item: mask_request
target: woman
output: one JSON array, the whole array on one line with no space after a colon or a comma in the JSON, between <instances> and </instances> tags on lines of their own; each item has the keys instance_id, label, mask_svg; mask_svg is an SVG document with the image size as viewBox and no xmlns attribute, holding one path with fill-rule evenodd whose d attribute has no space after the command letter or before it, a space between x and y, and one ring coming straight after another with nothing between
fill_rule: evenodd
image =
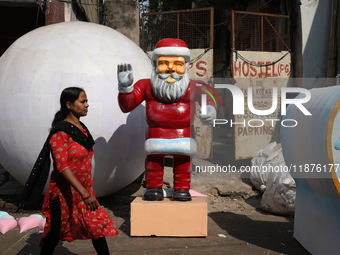
<instances>
[{"instance_id":1,"label":"woman","mask_svg":"<svg viewBox=\"0 0 340 255\"><path fill-rule=\"evenodd\" d=\"M42 213L46 216L46 222L40 244L41 248L41 254L52 254L59 241L60 240L73 241L77 239L91 239L97 254L104 255L109 254L108 247L105 236L114 236L118 234L113 221L99 204L95 196L92 186L92 180L91 167L94 141L86 126L79 119L87 114L89 105L85 91L83 89L75 87L70 87L63 90L61 94L60 101L61 109L56 113L53 121L48 143L52 153L53 165L53 169L47 190L44 197L42 209Z\"/></svg>"}]
</instances>

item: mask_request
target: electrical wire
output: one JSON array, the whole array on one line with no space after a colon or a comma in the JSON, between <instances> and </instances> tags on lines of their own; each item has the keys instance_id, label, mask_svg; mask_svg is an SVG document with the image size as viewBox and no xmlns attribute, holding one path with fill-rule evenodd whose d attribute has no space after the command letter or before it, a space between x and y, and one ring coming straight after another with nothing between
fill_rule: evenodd
<instances>
[{"instance_id":1,"label":"electrical wire","mask_svg":"<svg viewBox=\"0 0 340 255\"><path fill-rule=\"evenodd\" d=\"M287 55L291 53L291 50L288 50L282 57L275 61L271 63L267 64L258 64L254 62L247 59L240 54L237 50L232 49L230 50L236 54L236 61L238 58L242 60L250 65L258 67L262 67L271 66L277 63L287 56Z\"/></svg>"}]
</instances>

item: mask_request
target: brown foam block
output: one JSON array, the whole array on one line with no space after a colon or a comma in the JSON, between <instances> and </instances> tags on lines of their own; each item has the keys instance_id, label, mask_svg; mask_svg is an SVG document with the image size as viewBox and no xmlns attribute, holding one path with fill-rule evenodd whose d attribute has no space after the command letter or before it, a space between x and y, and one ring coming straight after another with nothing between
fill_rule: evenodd
<instances>
[{"instance_id":1,"label":"brown foam block","mask_svg":"<svg viewBox=\"0 0 340 255\"><path fill-rule=\"evenodd\" d=\"M168 198L165 198L164 201L145 201L140 197L136 197L134 201L131 203L130 226L130 236L166 236L189 237L203 237L207 236L207 203L204 197L193 197L191 201L184 202L172 201Z\"/></svg>"}]
</instances>

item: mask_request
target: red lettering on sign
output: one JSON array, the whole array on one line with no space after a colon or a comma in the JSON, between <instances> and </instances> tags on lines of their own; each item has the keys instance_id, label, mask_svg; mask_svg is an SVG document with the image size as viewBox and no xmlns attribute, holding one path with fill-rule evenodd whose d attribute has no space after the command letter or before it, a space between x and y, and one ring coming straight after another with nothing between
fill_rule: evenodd
<instances>
[{"instance_id":1,"label":"red lettering on sign","mask_svg":"<svg viewBox=\"0 0 340 255\"><path fill-rule=\"evenodd\" d=\"M266 63L265 70L266 68L265 77L271 77L271 75L272 75L270 71L271 71L271 67L272 66L268 65L272 63L268 61Z\"/></svg>"},{"instance_id":2,"label":"red lettering on sign","mask_svg":"<svg viewBox=\"0 0 340 255\"><path fill-rule=\"evenodd\" d=\"M196 69L202 72L196 72L196 75L199 77L203 77L205 76L207 72L207 67L206 69L207 63L204 61L198 61L196 64Z\"/></svg>"},{"instance_id":3,"label":"red lettering on sign","mask_svg":"<svg viewBox=\"0 0 340 255\"><path fill-rule=\"evenodd\" d=\"M266 63L262 61L258 61L259 66L260 64L259 69L260 69L259 74L259 78L266 77L265 74L264 69L263 71L264 66L262 66Z\"/></svg>"},{"instance_id":4,"label":"red lettering on sign","mask_svg":"<svg viewBox=\"0 0 340 255\"><path fill-rule=\"evenodd\" d=\"M270 61L251 61L250 63L243 61L234 61L233 68L233 76L236 77L247 77L260 78L273 77L277 77L285 75L289 75L291 71L291 64L275 64L274 62Z\"/></svg>"},{"instance_id":5,"label":"red lettering on sign","mask_svg":"<svg viewBox=\"0 0 340 255\"><path fill-rule=\"evenodd\" d=\"M287 76L290 75L291 71L291 64L286 64L285 71L285 72Z\"/></svg>"},{"instance_id":6,"label":"red lettering on sign","mask_svg":"<svg viewBox=\"0 0 340 255\"><path fill-rule=\"evenodd\" d=\"M282 64L280 64L278 68L278 72L280 76L284 68L284 65Z\"/></svg>"},{"instance_id":7,"label":"red lettering on sign","mask_svg":"<svg viewBox=\"0 0 340 255\"><path fill-rule=\"evenodd\" d=\"M257 75L257 69L252 65L250 65L251 73L251 77L256 77ZM257 62L253 61L250 63L254 64Z\"/></svg>"},{"instance_id":8,"label":"red lettering on sign","mask_svg":"<svg viewBox=\"0 0 340 255\"><path fill-rule=\"evenodd\" d=\"M276 72L276 68L274 63L273 62L272 69L272 77L278 77L278 74Z\"/></svg>"},{"instance_id":9,"label":"red lettering on sign","mask_svg":"<svg viewBox=\"0 0 340 255\"><path fill-rule=\"evenodd\" d=\"M244 77L248 77L249 71L249 64L247 62L243 62L242 67L242 72Z\"/></svg>"},{"instance_id":10,"label":"red lettering on sign","mask_svg":"<svg viewBox=\"0 0 340 255\"><path fill-rule=\"evenodd\" d=\"M234 61L233 68L233 75L234 77L241 76L242 76L241 69L241 62L237 61ZM238 71L238 75L237 73Z\"/></svg>"}]
</instances>

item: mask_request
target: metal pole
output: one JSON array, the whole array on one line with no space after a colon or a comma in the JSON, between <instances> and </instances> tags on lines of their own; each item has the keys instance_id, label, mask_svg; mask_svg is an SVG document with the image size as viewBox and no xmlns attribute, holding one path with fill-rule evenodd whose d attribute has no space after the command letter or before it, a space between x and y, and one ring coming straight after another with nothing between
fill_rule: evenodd
<instances>
[{"instance_id":1,"label":"metal pole","mask_svg":"<svg viewBox=\"0 0 340 255\"><path fill-rule=\"evenodd\" d=\"M264 51L264 25L263 16L261 16L261 51Z\"/></svg>"},{"instance_id":2,"label":"metal pole","mask_svg":"<svg viewBox=\"0 0 340 255\"><path fill-rule=\"evenodd\" d=\"M213 47L214 43L214 10L212 7L210 10L210 47Z\"/></svg>"},{"instance_id":3,"label":"metal pole","mask_svg":"<svg viewBox=\"0 0 340 255\"><path fill-rule=\"evenodd\" d=\"M231 39L232 49L235 49L235 14L233 10L232 11L232 20L231 24L232 22L232 26L231 37L232 37Z\"/></svg>"},{"instance_id":4,"label":"metal pole","mask_svg":"<svg viewBox=\"0 0 340 255\"><path fill-rule=\"evenodd\" d=\"M45 17L45 21L46 25L48 25L58 23L65 22L65 3L63 2L57 1L53 1L49 3L48 3L46 8Z\"/></svg>"},{"instance_id":5,"label":"metal pole","mask_svg":"<svg viewBox=\"0 0 340 255\"><path fill-rule=\"evenodd\" d=\"M145 52L146 51L145 46L145 24L144 19L145 15L143 13L142 16L142 48Z\"/></svg>"},{"instance_id":6,"label":"metal pole","mask_svg":"<svg viewBox=\"0 0 340 255\"><path fill-rule=\"evenodd\" d=\"M180 39L180 15L181 14L177 13L177 39Z\"/></svg>"}]
</instances>

